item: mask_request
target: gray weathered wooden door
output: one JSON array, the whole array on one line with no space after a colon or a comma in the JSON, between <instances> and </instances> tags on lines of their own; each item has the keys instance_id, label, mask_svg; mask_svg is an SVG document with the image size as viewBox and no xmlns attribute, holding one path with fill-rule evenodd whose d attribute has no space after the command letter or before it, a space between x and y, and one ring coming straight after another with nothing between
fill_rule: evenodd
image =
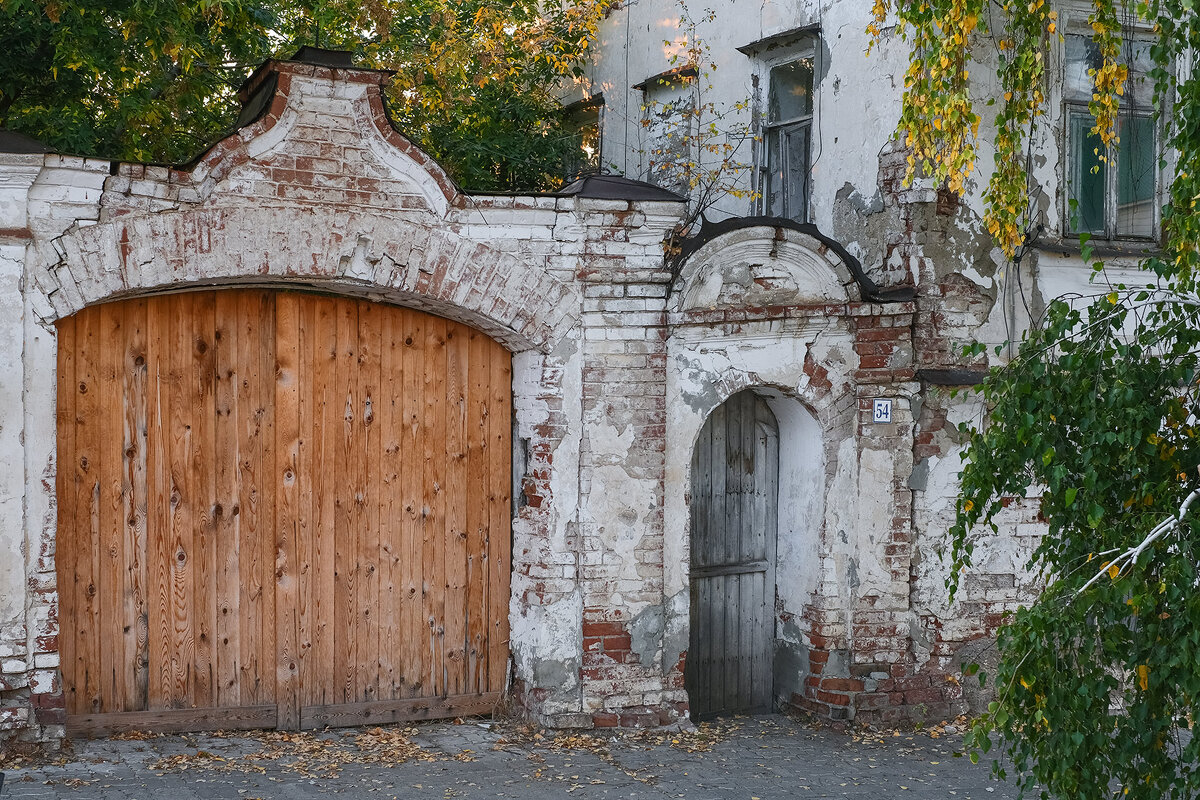
<instances>
[{"instance_id":1,"label":"gray weathered wooden door","mask_svg":"<svg viewBox=\"0 0 1200 800\"><path fill-rule=\"evenodd\" d=\"M692 460L690 594L690 642L685 678L693 718L770 711L772 699L778 452L778 425L766 402L751 391L736 394L713 412L701 431Z\"/></svg>"}]
</instances>

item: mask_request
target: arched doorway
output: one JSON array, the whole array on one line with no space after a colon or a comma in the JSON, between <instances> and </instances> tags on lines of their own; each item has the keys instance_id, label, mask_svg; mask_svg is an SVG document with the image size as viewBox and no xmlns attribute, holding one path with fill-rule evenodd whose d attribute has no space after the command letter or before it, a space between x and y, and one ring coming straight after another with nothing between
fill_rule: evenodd
<instances>
[{"instance_id":1,"label":"arched doorway","mask_svg":"<svg viewBox=\"0 0 1200 800\"><path fill-rule=\"evenodd\" d=\"M70 730L98 733L132 727L182 730L241 727L303 728L490 712L504 687L507 662L511 531L511 355L477 330L429 314L352 298L260 289L223 289L137 298L88 307L59 322L58 417L58 567L62 665Z\"/></svg>"},{"instance_id":2,"label":"arched doorway","mask_svg":"<svg viewBox=\"0 0 1200 800\"><path fill-rule=\"evenodd\" d=\"M690 639L685 678L693 718L699 719L725 714L770 711L773 693L774 610L779 450L779 427L767 401L752 391L742 391L715 410L703 426L693 453L691 475Z\"/></svg>"}]
</instances>

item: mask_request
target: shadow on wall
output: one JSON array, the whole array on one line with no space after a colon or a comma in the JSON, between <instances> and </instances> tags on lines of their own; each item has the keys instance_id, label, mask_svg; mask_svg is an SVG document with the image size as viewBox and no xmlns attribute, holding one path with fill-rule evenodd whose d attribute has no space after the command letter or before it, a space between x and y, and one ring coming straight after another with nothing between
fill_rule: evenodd
<instances>
[{"instance_id":1,"label":"shadow on wall","mask_svg":"<svg viewBox=\"0 0 1200 800\"><path fill-rule=\"evenodd\" d=\"M767 401L778 422L780 438L775 623L774 696L788 702L793 693L802 693L805 678L809 675L808 647L804 642L800 614L819 588L820 576L819 545L824 525L826 471L824 434L817 419L799 400L773 388L755 390Z\"/></svg>"}]
</instances>

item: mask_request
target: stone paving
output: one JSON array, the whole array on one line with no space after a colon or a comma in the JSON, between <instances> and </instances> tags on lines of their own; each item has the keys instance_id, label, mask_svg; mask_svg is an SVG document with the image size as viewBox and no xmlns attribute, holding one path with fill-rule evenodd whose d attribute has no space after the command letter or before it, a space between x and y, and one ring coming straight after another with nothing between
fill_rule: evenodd
<instances>
[{"instance_id":1,"label":"stone paving","mask_svg":"<svg viewBox=\"0 0 1200 800\"><path fill-rule=\"evenodd\" d=\"M772 715L706 723L693 730L622 733L536 731L526 726L476 720L302 733L201 734L172 736L133 735L120 738L76 742L69 756L34 765L7 763L1 798L98 798L102 800L145 798L247 800L293 800L338 795L348 798L518 798L536 800L547 798L671 798L762 800L777 798L940 798L959 800L997 800L1016 797L1015 787L990 780L988 765L955 756L962 737L944 733L935 738L927 731L849 735L819 728L782 716Z\"/></svg>"}]
</instances>

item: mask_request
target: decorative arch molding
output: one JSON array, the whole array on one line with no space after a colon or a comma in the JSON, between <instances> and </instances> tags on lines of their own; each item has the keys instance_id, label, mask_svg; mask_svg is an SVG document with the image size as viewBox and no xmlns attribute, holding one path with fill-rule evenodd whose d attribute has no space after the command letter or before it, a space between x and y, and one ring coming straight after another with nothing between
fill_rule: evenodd
<instances>
[{"instance_id":1,"label":"decorative arch molding","mask_svg":"<svg viewBox=\"0 0 1200 800\"><path fill-rule=\"evenodd\" d=\"M174 213L119 217L106 223L73 228L53 242L59 261L34 270L34 281L49 302L44 321L51 322L89 305L129 295L207 285L256 282L372 295L379 299L424 310L476 327L516 351L531 349L546 353L578 322L580 303L576 290L539 267L440 227L368 213L316 205L291 204L277 207L203 207Z\"/></svg>"},{"instance_id":2,"label":"decorative arch molding","mask_svg":"<svg viewBox=\"0 0 1200 800\"><path fill-rule=\"evenodd\" d=\"M669 298L668 311L673 313L828 305L850 302L897 303L911 301L915 296L914 286L879 287L870 279L857 259L834 239L821 232L815 225L777 217L734 217L715 223L705 222L698 235L685 241L674 261L679 270Z\"/></svg>"},{"instance_id":3,"label":"decorative arch molding","mask_svg":"<svg viewBox=\"0 0 1200 800\"><path fill-rule=\"evenodd\" d=\"M809 233L770 225L752 225L721 233L700 246L684 262L669 302L668 311L679 312L783 306L819 305L860 301L861 295L859 285L849 267L835 251Z\"/></svg>"}]
</instances>

